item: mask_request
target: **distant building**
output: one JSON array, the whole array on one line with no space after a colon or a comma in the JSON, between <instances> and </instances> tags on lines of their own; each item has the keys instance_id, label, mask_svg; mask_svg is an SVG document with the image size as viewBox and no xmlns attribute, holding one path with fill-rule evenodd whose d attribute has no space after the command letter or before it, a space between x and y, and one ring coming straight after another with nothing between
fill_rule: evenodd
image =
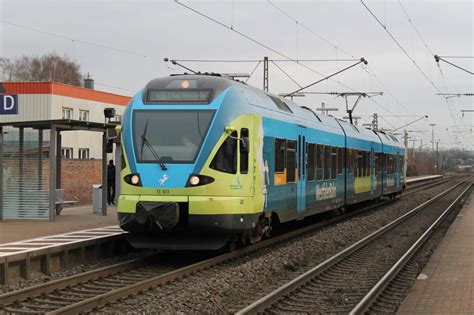
<instances>
[{"instance_id":1,"label":"distant building","mask_svg":"<svg viewBox=\"0 0 474 315\"><path fill-rule=\"evenodd\" d=\"M116 113L116 120L120 121L126 107L131 98L126 96L52 82L0 82L0 122L31 121L61 119L82 120L96 122L105 122L103 110L106 108L114 108ZM102 137L100 133L84 131L64 132L62 138L62 157L68 159L102 159L101 151ZM93 87L93 83L86 82L88 87ZM46 143L50 140L44 139Z\"/></svg>"}]
</instances>

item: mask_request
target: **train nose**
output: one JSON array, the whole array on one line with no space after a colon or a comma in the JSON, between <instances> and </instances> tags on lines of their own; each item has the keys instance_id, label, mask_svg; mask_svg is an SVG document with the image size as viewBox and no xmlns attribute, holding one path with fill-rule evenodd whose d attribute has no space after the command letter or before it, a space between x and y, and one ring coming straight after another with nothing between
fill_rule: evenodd
<instances>
[{"instance_id":1,"label":"train nose","mask_svg":"<svg viewBox=\"0 0 474 315\"><path fill-rule=\"evenodd\" d=\"M172 230L179 222L179 207L178 203L172 202L139 202L136 207L136 219L138 223L144 225L149 222L153 225L157 226L159 230L166 231Z\"/></svg>"}]
</instances>

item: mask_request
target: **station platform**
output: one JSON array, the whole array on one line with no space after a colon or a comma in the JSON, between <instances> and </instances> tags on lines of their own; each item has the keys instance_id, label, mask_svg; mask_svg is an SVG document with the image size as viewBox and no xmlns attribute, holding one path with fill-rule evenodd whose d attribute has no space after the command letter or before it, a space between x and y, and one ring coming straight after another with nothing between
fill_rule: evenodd
<instances>
[{"instance_id":1,"label":"station platform","mask_svg":"<svg viewBox=\"0 0 474 315\"><path fill-rule=\"evenodd\" d=\"M91 229L117 225L117 212L116 207L108 207L107 215L103 216L99 214L93 214L91 205L86 206L68 207L64 208L60 215L56 217L56 221L54 222L43 220L8 220L0 222L0 244L20 241L40 237Z\"/></svg>"},{"instance_id":2,"label":"station platform","mask_svg":"<svg viewBox=\"0 0 474 315\"><path fill-rule=\"evenodd\" d=\"M471 193L470 200L464 206L459 213L416 281L409 294L405 299L399 309L398 314L474 314L474 194Z\"/></svg>"},{"instance_id":3,"label":"station platform","mask_svg":"<svg viewBox=\"0 0 474 315\"><path fill-rule=\"evenodd\" d=\"M407 177L406 181L408 184L413 183L425 181L430 180L432 180L443 177L442 175L422 175L420 176L413 176Z\"/></svg>"}]
</instances>

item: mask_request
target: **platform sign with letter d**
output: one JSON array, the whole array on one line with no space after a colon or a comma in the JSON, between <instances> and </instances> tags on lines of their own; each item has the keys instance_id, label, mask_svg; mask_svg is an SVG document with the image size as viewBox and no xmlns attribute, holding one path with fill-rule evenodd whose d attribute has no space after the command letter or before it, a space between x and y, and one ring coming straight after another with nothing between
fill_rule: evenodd
<instances>
[{"instance_id":1,"label":"platform sign with letter d","mask_svg":"<svg viewBox=\"0 0 474 315\"><path fill-rule=\"evenodd\" d=\"M0 115L11 115L18 114L18 95L8 95L4 94L6 95L0 95Z\"/></svg>"}]
</instances>

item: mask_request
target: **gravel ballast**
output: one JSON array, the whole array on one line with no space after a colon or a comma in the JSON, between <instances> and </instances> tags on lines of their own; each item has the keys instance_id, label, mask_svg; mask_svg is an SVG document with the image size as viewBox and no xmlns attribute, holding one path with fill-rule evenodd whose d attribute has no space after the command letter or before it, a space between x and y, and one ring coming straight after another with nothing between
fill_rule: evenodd
<instances>
[{"instance_id":1,"label":"gravel ballast","mask_svg":"<svg viewBox=\"0 0 474 315\"><path fill-rule=\"evenodd\" d=\"M222 265L136 295L108 307L103 308L99 312L156 313L223 313L234 312L272 291L275 288L313 267L348 246L453 185L452 181L425 191L421 191L407 198L403 198L376 211L370 212L324 228L301 237L272 246L233 261Z\"/></svg>"}]
</instances>

